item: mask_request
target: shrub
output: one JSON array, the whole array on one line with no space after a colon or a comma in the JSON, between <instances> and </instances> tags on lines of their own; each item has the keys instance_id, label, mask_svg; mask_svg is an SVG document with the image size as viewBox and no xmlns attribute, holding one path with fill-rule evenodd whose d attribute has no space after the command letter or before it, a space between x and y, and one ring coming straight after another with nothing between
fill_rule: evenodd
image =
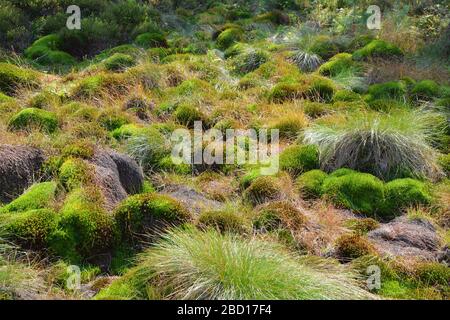
<instances>
[{"instance_id":1,"label":"shrub","mask_svg":"<svg viewBox=\"0 0 450 320\"><path fill-rule=\"evenodd\" d=\"M164 35L162 33L156 32L149 32L137 36L135 40L135 44L139 46L147 49L150 48L168 48L168 44L166 39Z\"/></svg>"},{"instance_id":2,"label":"shrub","mask_svg":"<svg viewBox=\"0 0 450 320\"><path fill-rule=\"evenodd\" d=\"M291 203L287 201L279 201L277 202L273 202L266 205L259 211L257 216L253 223L254 227L257 229L261 229L265 231L276 231L280 229L286 228L289 230L299 230L306 222L306 218L302 212L298 209Z\"/></svg>"},{"instance_id":3,"label":"shrub","mask_svg":"<svg viewBox=\"0 0 450 320\"><path fill-rule=\"evenodd\" d=\"M6 218L6 224L3 226L9 235L20 243L33 247L44 247L52 233L56 230L58 221L58 216L54 211L47 209L38 209L24 212L20 212L11 214Z\"/></svg>"},{"instance_id":4,"label":"shrub","mask_svg":"<svg viewBox=\"0 0 450 320\"><path fill-rule=\"evenodd\" d=\"M418 266L415 272L419 281L428 286L438 286L447 287L450 282L450 268L442 263L430 262L428 263L423 263Z\"/></svg>"},{"instance_id":5,"label":"shrub","mask_svg":"<svg viewBox=\"0 0 450 320\"><path fill-rule=\"evenodd\" d=\"M351 260L365 256L371 254L374 250L372 246L363 236L356 234L349 234L341 236L337 239L335 245L336 249L336 253L341 260L346 261Z\"/></svg>"},{"instance_id":6,"label":"shrub","mask_svg":"<svg viewBox=\"0 0 450 320\"><path fill-rule=\"evenodd\" d=\"M60 213L60 220L58 230L52 234L49 245L54 252L62 257L66 257L72 261L78 261L96 254L104 253L109 250L117 243L118 235L115 222L112 216L103 210L103 199L101 193L98 189L89 187L82 189L77 189L71 192L65 200Z\"/></svg>"},{"instance_id":7,"label":"shrub","mask_svg":"<svg viewBox=\"0 0 450 320\"><path fill-rule=\"evenodd\" d=\"M346 226L352 230L356 233L360 235L364 235L371 231L376 229L379 227L380 223L377 221L371 218L359 218L355 219L351 219L346 221Z\"/></svg>"},{"instance_id":8,"label":"shrub","mask_svg":"<svg viewBox=\"0 0 450 320\"><path fill-rule=\"evenodd\" d=\"M405 83L401 81L393 81L389 82L380 84L375 84L369 87L368 92L370 100L379 99L393 99L400 100L404 101L407 90Z\"/></svg>"},{"instance_id":9,"label":"shrub","mask_svg":"<svg viewBox=\"0 0 450 320\"><path fill-rule=\"evenodd\" d=\"M243 193L243 197L246 201L255 206L266 202L279 199L281 197L280 188L278 182L275 178L266 176L262 176L255 179L250 185Z\"/></svg>"},{"instance_id":10,"label":"shrub","mask_svg":"<svg viewBox=\"0 0 450 320\"><path fill-rule=\"evenodd\" d=\"M268 55L265 51L252 49L238 55L232 60L233 71L239 75L243 75L253 71L259 68L260 66L268 61Z\"/></svg>"},{"instance_id":11,"label":"shrub","mask_svg":"<svg viewBox=\"0 0 450 320\"><path fill-rule=\"evenodd\" d=\"M304 142L310 144L316 144L319 148L321 159L321 166L327 171L332 171L344 167L371 173L383 179L391 179L396 177L415 176L423 176L432 178L440 175L440 170L436 163L436 152L429 144L439 134L441 118L431 112L397 110L388 114L384 114L372 112L350 112L343 115L320 119L304 130Z\"/></svg>"},{"instance_id":12,"label":"shrub","mask_svg":"<svg viewBox=\"0 0 450 320\"><path fill-rule=\"evenodd\" d=\"M348 70L354 66L354 62L352 59L352 55L347 53L340 53L331 58L329 61L322 65L319 69L319 73L325 76L335 76L340 73L345 71Z\"/></svg>"},{"instance_id":13,"label":"shrub","mask_svg":"<svg viewBox=\"0 0 450 320\"><path fill-rule=\"evenodd\" d=\"M279 129L279 138L292 139L296 139L302 130L307 126L308 122L305 116L301 113L289 113L289 114L282 116L276 120L270 127L270 129Z\"/></svg>"},{"instance_id":14,"label":"shrub","mask_svg":"<svg viewBox=\"0 0 450 320\"><path fill-rule=\"evenodd\" d=\"M81 187L87 184L93 180L91 174L92 170L87 163L80 159L70 158L64 162L60 168L58 174L59 181L63 187L70 191Z\"/></svg>"},{"instance_id":15,"label":"shrub","mask_svg":"<svg viewBox=\"0 0 450 320\"><path fill-rule=\"evenodd\" d=\"M37 86L38 82L38 74L34 71L16 66L12 64L8 63L0 62L0 90L4 93L9 95L13 95L16 91L18 89L22 87L29 87L33 88Z\"/></svg>"},{"instance_id":16,"label":"shrub","mask_svg":"<svg viewBox=\"0 0 450 320\"><path fill-rule=\"evenodd\" d=\"M328 176L326 173L320 170L312 170L302 174L301 176L297 178L296 183L297 186L302 195L308 198L319 198L322 194L322 187L323 183Z\"/></svg>"},{"instance_id":17,"label":"shrub","mask_svg":"<svg viewBox=\"0 0 450 320\"><path fill-rule=\"evenodd\" d=\"M214 228L222 232L229 232L242 233L246 231L246 222L244 218L235 211L228 209L217 211L206 211L202 212L198 219L199 226L203 229L210 227Z\"/></svg>"},{"instance_id":18,"label":"shrub","mask_svg":"<svg viewBox=\"0 0 450 320\"><path fill-rule=\"evenodd\" d=\"M349 174L338 177L330 177L325 180L323 184L323 194L333 201L336 205L364 214L373 215L382 207L384 198L384 187L383 182L370 174L358 173Z\"/></svg>"},{"instance_id":19,"label":"shrub","mask_svg":"<svg viewBox=\"0 0 450 320\"><path fill-rule=\"evenodd\" d=\"M408 178L406 179L399 179L391 181L385 185L385 215L396 215L400 209L405 209L410 206L421 205L429 206L432 202L432 197L428 188L423 182Z\"/></svg>"},{"instance_id":20,"label":"shrub","mask_svg":"<svg viewBox=\"0 0 450 320\"><path fill-rule=\"evenodd\" d=\"M301 145L294 145L287 148L282 152L280 153L279 158L280 169L287 171L293 175L296 176L304 172L319 168L319 153L317 147L313 145L299 146Z\"/></svg>"},{"instance_id":21,"label":"shrub","mask_svg":"<svg viewBox=\"0 0 450 320\"><path fill-rule=\"evenodd\" d=\"M52 182L45 182L41 183L35 184L25 191L23 195L14 200L10 203L0 208L0 213L11 212L19 212L32 210L37 209L44 209L51 205L55 198L56 190L56 183Z\"/></svg>"},{"instance_id":22,"label":"shrub","mask_svg":"<svg viewBox=\"0 0 450 320\"><path fill-rule=\"evenodd\" d=\"M423 80L415 84L411 91L411 94L415 99L420 100L430 100L434 98L439 97L440 92L440 88L438 84L432 80Z\"/></svg>"},{"instance_id":23,"label":"shrub","mask_svg":"<svg viewBox=\"0 0 450 320\"><path fill-rule=\"evenodd\" d=\"M27 108L22 110L12 117L9 122L9 128L13 130L23 130L33 128L37 128L48 133L54 133L58 127L58 120L55 114L51 112L45 110L34 108Z\"/></svg>"},{"instance_id":24,"label":"shrub","mask_svg":"<svg viewBox=\"0 0 450 320\"><path fill-rule=\"evenodd\" d=\"M321 260L322 263L314 263L311 259L301 258L287 252L275 243L252 239L248 241L231 234L221 235L218 231L211 230L203 232L190 228L186 230L170 230L157 245L143 254L137 267L131 271L121 283L122 288L128 282L128 290L120 290L135 297L152 298L156 295L163 299L202 299L211 300L234 299L289 299L296 300L319 299L366 299L372 296L357 286L349 272L336 265ZM146 290L150 282L152 290Z\"/></svg>"},{"instance_id":25,"label":"shrub","mask_svg":"<svg viewBox=\"0 0 450 320\"><path fill-rule=\"evenodd\" d=\"M225 30L221 32L217 38L217 43L218 47L222 49L226 49L228 48L235 43L241 41L243 37L242 32L239 28L233 27Z\"/></svg>"},{"instance_id":26,"label":"shrub","mask_svg":"<svg viewBox=\"0 0 450 320\"><path fill-rule=\"evenodd\" d=\"M181 104L183 105L178 106L174 113L174 116L177 121L177 122L190 128L194 128L194 122L197 121L202 121L204 126L206 121L206 116L200 111L198 109L191 105L185 104Z\"/></svg>"},{"instance_id":27,"label":"shrub","mask_svg":"<svg viewBox=\"0 0 450 320\"><path fill-rule=\"evenodd\" d=\"M177 201L169 196L152 193L132 196L124 200L115 211L114 215L118 225L123 235L129 239L140 234L146 230L154 228L155 229L163 227L168 224L179 224L189 219L189 212Z\"/></svg>"},{"instance_id":28,"label":"shrub","mask_svg":"<svg viewBox=\"0 0 450 320\"><path fill-rule=\"evenodd\" d=\"M393 58L399 58L403 56L402 52L399 48L394 45L381 40L373 40L365 46L358 50L353 53L353 59L358 60L366 60L370 58L382 58L386 59Z\"/></svg>"},{"instance_id":29,"label":"shrub","mask_svg":"<svg viewBox=\"0 0 450 320\"><path fill-rule=\"evenodd\" d=\"M120 53L116 53L111 56L103 61L103 63L106 69L112 71L123 71L129 67L133 66L135 63L135 59L129 55Z\"/></svg>"}]
</instances>

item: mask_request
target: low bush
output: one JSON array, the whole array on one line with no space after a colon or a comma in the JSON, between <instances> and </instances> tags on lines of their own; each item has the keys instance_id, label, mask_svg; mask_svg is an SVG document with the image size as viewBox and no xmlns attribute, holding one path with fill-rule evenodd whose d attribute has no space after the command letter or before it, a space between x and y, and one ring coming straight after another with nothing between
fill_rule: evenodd
<instances>
[{"instance_id":1,"label":"low bush","mask_svg":"<svg viewBox=\"0 0 450 320\"><path fill-rule=\"evenodd\" d=\"M120 53L116 53L111 56L103 61L103 63L106 69L112 71L123 71L128 68L132 66L136 63L134 58L132 56L125 54Z\"/></svg>"},{"instance_id":2,"label":"low bush","mask_svg":"<svg viewBox=\"0 0 450 320\"><path fill-rule=\"evenodd\" d=\"M11 118L9 122L9 128L12 130L24 130L29 129L36 128L43 131L48 133L52 133L56 131L59 125L57 117L55 113L40 109L34 108L27 108L22 110Z\"/></svg>"},{"instance_id":3,"label":"low bush","mask_svg":"<svg viewBox=\"0 0 450 320\"><path fill-rule=\"evenodd\" d=\"M185 222L189 219L189 212L177 201L169 196L152 193L132 196L124 200L115 211L114 215L118 225L122 233L126 238L130 239L139 235L148 230L156 231L161 228L170 224L176 225Z\"/></svg>"},{"instance_id":4,"label":"low bush","mask_svg":"<svg viewBox=\"0 0 450 320\"><path fill-rule=\"evenodd\" d=\"M0 62L0 90L4 93L9 95L13 95L17 90L23 87L33 88L37 86L39 77L37 72L8 63Z\"/></svg>"},{"instance_id":5,"label":"low bush","mask_svg":"<svg viewBox=\"0 0 450 320\"><path fill-rule=\"evenodd\" d=\"M365 46L358 50L353 53L353 59L358 60L367 60L371 58L381 58L385 59L400 58L403 56L403 52L399 48L392 44L386 42L382 40L373 40Z\"/></svg>"},{"instance_id":6,"label":"low bush","mask_svg":"<svg viewBox=\"0 0 450 320\"><path fill-rule=\"evenodd\" d=\"M281 196L280 188L279 183L276 178L272 177L264 176L256 178L244 192L243 195L244 200L251 204L255 206L269 201L278 200Z\"/></svg>"},{"instance_id":7,"label":"low bush","mask_svg":"<svg viewBox=\"0 0 450 320\"><path fill-rule=\"evenodd\" d=\"M335 245L336 249L336 253L339 258L344 261L348 261L368 255L374 252L372 245L362 236L357 234L348 234L342 236L336 240L336 244Z\"/></svg>"},{"instance_id":8,"label":"low bush","mask_svg":"<svg viewBox=\"0 0 450 320\"><path fill-rule=\"evenodd\" d=\"M287 171L294 176L297 176L302 173L315 169L319 169L319 153L317 147L313 145L299 146L301 145L294 145L287 148L282 152L280 153L279 158L280 169Z\"/></svg>"},{"instance_id":9,"label":"low bush","mask_svg":"<svg viewBox=\"0 0 450 320\"><path fill-rule=\"evenodd\" d=\"M302 196L309 198L319 198L322 194L322 187L323 183L328 176L325 172L315 169L317 170L312 170L304 173L296 179L296 185Z\"/></svg>"}]
</instances>

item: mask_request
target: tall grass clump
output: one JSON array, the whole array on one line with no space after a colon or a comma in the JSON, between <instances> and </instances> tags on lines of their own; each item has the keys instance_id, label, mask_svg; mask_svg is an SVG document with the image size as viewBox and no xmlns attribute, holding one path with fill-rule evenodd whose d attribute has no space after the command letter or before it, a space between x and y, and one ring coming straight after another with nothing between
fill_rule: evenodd
<instances>
[{"instance_id":1,"label":"tall grass clump","mask_svg":"<svg viewBox=\"0 0 450 320\"><path fill-rule=\"evenodd\" d=\"M142 255L135 274L149 274L148 280L161 294L163 299L206 299L211 300L220 299L293 299L297 300L320 299L364 299L371 298L370 294L358 287L350 272L337 265L322 260L296 256L287 252L275 243L255 239L245 240L238 236L230 234L223 234L212 229L202 232L192 228L186 228L185 230L177 229L168 232L159 243Z\"/></svg>"},{"instance_id":2,"label":"tall grass clump","mask_svg":"<svg viewBox=\"0 0 450 320\"><path fill-rule=\"evenodd\" d=\"M436 178L442 174L437 163L437 153L432 146L433 142L439 137L445 125L437 113L418 110L413 111L397 110L389 114L370 111L357 113L351 112L337 116L323 118L305 130L304 137L306 143L319 145L321 167L328 171L332 171L344 167L354 169L363 172L371 173L382 179L391 179L401 177L419 177Z\"/></svg>"}]
</instances>

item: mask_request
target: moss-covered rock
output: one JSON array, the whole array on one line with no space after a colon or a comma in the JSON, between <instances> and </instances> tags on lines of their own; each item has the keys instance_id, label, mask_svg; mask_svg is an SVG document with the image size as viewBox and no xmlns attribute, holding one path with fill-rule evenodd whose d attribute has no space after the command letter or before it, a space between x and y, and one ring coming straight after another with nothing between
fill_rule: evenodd
<instances>
[{"instance_id":1,"label":"moss-covered rock","mask_svg":"<svg viewBox=\"0 0 450 320\"><path fill-rule=\"evenodd\" d=\"M81 187L88 184L92 181L92 168L85 162L81 159L75 158L68 158L62 165L59 169L58 176L59 181L63 187L67 190L73 190Z\"/></svg>"},{"instance_id":2,"label":"moss-covered rock","mask_svg":"<svg viewBox=\"0 0 450 320\"><path fill-rule=\"evenodd\" d=\"M328 177L324 182L322 191L324 195L331 199L336 205L361 213L371 215L375 214L382 207L384 198L384 186L382 181L372 175L363 173L350 173L338 177L334 176Z\"/></svg>"},{"instance_id":3,"label":"moss-covered rock","mask_svg":"<svg viewBox=\"0 0 450 320\"><path fill-rule=\"evenodd\" d=\"M24 194L5 206L0 208L0 213L13 212L20 212L32 210L37 209L43 209L47 208L51 205L55 198L57 186L56 182L42 182L44 183L39 183L32 186L24 192Z\"/></svg>"},{"instance_id":4,"label":"moss-covered rock","mask_svg":"<svg viewBox=\"0 0 450 320\"><path fill-rule=\"evenodd\" d=\"M19 67L9 63L0 62L0 91L9 95L14 94L16 90L22 87L28 87L32 88L37 86L39 77L37 72L24 68Z\"/></svg>"},{"instance_id":5,"label":"moss-covered rock","mask_svg":"<svg viewBox=\"0 0 450 320\"><path fill-rule=\"evenodd\" d=\"M316 146L312 145L300 146L302 145L294 145L285 149L284 151L280 153L279 158L280 169L287 171L293 175L296 176L304 172L319 168L319 152Z\"/></svg>"},{"instance_id":6,"label":"moss-covered rock","mask_svg":"<svg viewBox=\"0 0 450 320\"><path fill-rule=\"evenodd\" d=\"M137 236L146 230L154 228L160 228L170 224L179 224L189 220L189 214L182 204L173 198L169 196L152 193L132 196L123 201L115 211L115 218L122 233L127 239Z\"/></svg>"},{"instance_id":7,"label":"moss-covered rock","mask_svg":"<svg viewBox=\"0 0 450 320\"><path fill-rule=\"evenodd\" d=\"M382 40L373 40L365 46L358 50L353 53L353 59L358 60L366 60L370 58L386 58L384 59L393 58L399 58L403 56L403 52L399 48L392 44L386 42Z\"/></svg>"},{"instance_id":8,"label":"moss-covered rock","mask_svg":"<svg viewBox=\"0 0 450 320\"><path fill-rule=\"evenodd\" d=\"M219 36L217 38L217 43L218 47L222 49L226 49L228 48L235 43L241 41L243 37L243 33L241 29L234 27L225 30L221 32Z\"/></svg>"},{"instance_id":9,"label":"moss-covered rock","mask_svg":"<svg viewBox=\"0 0 450 320\"><path fill-rule=\"evenodd\" d=\"M296 185L302 196L309 198L319 198L322 194L322 187L323 183L328 176L326 173L321 170L315 169L317 170L312 170L304 173L296 179Z\"/></svg>"},{"instance_id":10,"label":"moss-covered rock","mask_svg":"<svg viewBox=\"0 0 450 320\"><path fill-rule=\"evenodd\" d=\"M23 130L35 128L44 131L48 133L52 133L56 131L59 125L58 123L58 119L55 113L48 111L40 109L34 108L27 108L22 110L12 117L9 122L9 128L12 130Z\"/></svg>"}]
</instances>

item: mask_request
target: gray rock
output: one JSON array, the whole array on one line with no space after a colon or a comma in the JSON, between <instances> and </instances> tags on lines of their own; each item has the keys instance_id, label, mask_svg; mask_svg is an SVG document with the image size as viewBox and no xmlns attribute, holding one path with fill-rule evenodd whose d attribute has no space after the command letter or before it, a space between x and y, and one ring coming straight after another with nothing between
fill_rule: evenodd
<instances>
[{"instance_id":1,"label":"gray rock","mask_svg":"<svg viewBox=\"0 0 450 320\"><path fill-rule=\"evenodd\" d=\"M31 185L38 179L38 175L45 158L42 152L38 149L26 146L0 145L0 202L7 203L13 200Z\"/></svg>"},{"instance_id":2,"label":"gray rock","mask_svg":"<svg viewBox=\"0 0 450 320\"><path fill-rule=\"evenodd\" d=\"M194 214L198 214L204 210L217 210L223 208L223 204L217 201L209 199L202 194L189 187L181 185L172 185L165 188L162 193L166 194L176 199L182 203L190 212Z\"/></svg>"},{"instance_id":3,"label":"gray rock","mask_svg":"<svg viewBox=\"0 0 450 320\"><path fill-rule=\"evenodd\" d=\"M383 225L377 229L368 233L368 238L374 245L379 252L385 255L397 257L402 257L428 261L436 261L438 257L440 246L440 240L435 228L430 222L420 219L410 220L405 217L399 217L393 221Z\"/></svg>"}]
</instances>

